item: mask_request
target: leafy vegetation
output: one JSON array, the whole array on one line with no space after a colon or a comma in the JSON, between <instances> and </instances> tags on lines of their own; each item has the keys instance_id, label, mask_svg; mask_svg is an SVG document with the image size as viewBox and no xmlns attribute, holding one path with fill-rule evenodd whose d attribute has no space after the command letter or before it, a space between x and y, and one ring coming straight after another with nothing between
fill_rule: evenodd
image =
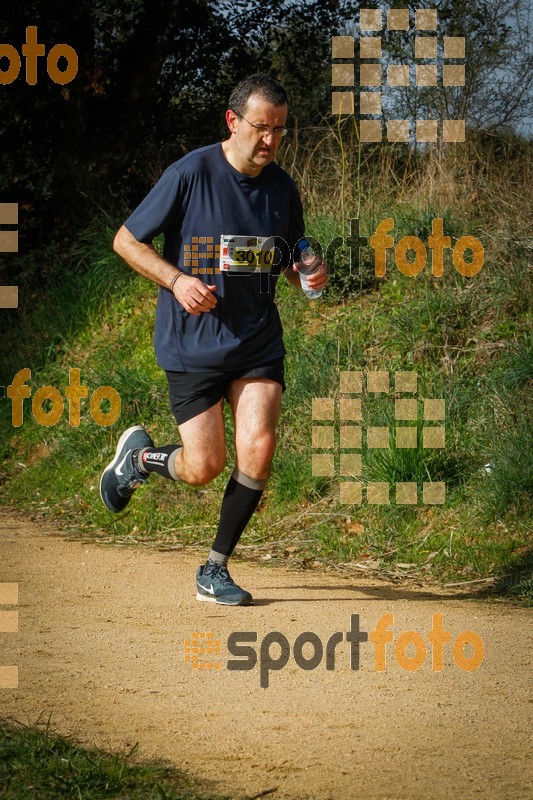
<instances>
[{"instance_id":1,"label":"leafy vegetation","mask_svg":"<svg viewBox=\"0 0 533 800\"><path fill-rule=\"evenodd\" d=\"M457 152L441 154L437 172L431 151L417 155L395 193L386 184L391 164L366 155L352 175L332 196L324 192L331 179L319 158L314 172L302 151L298 178L308 210L307 231L322 242L330 235L347 235L336 208L356 208L364 235L370 235L384 215L395 218L394 241L413 233L426 242L434 216L440 216L453 243L465 233L478 236L485 246L485 264L478 276L463 278L447 257L442 278L433 278L429 266L414 279L397 271L390 252L386 278L374 277L372 249L362 247L359 274L350 277L349 250L339 251L331 268L332 281L321 301L311 304L281 278L277 290L287 349L287 386L272 477L259 509L242 539L240 553L297 559L303 565L316 561L352 571L365 567L441 581L505 581L530 548L532 463L531 430L531 289L527 246L529 163L526 145L509 143L506 164L488 155L476 174L456 175ZM45 429L33 420L30 400L25 401L24 425L10 428L10 402L0 405L5 463L3 501L54 516L81 534L116 539L187 545L210 545L217 524L220 499L232 465L231 421L227 415L228 467L211 485L199 489L151 478L121 515L110 515L101 504L98 491L99 474L112 455L119 432L129 424L145 423L157 443L176 441L177 433L168 405L164 373L156 366L151 344L157 288L125 268L111 251L111 236L120 221L104 217L80 235L74 247L59 254L55 248L39 253L49 275L34 310L26 313L23 324L5 332L4 371L6 385L21 365L32 365L31 389L50 384L64 394L71 366L78 368L90 394L100 385L112 385L122 397L121 419L111 428L100 427L91 417L87 400L83 401L80 427L70 427L67 403L61 421ZM363 479L391 483L445 481L445 505L397 506L391 490L391 505L344 505L339 502L338 479L311 475L312 431L311 405L313 397L338 397L340 370L414 370L418 374L420 398L444 397L446 404L446 448L423 449L421 423L404 423L417 426L417 448L399 449L391 436L390 449L362 449ZM393 388L389 395L363 396L364 425L393 427ZM340 131L332 129L321 142L321 153L335 153ZM521 173L525 193L508 192L508 180ZM467 161L476 150L475 142L462 154ZM51 277L67 271L72 275L68 282ZM475 208L469 200L473 185L478 193ZM512 590L529 585L524 575ZM334 454L338 461L341 447L336 437ZM496 198L507 197L503 211Z\"/></svg>"},{"instance_id":2,"label":"leafy vegetation","mask_svg":"<svg viewBox=\"0 0 533 800\"><path fill-rule=\"evenodd\" d=\"M123 797L129 800L225 800L221 796L206 792L192 782L185 773L161 764L140 763L135 757L136 746L127 754L108 753L102 750L85 749L66 738L54 733L50 726L39 720L35 725L27 726L10 720L0 719L0 784L4 800L32 800L37 796L42 800L102 800Z\"/></svg>"},{"instance_id":3,"label":"leafy vegetation","mask_svg":"<svg viewBox=\"0 0 533 800\"><path fill-rule=\"evenodd\" d=\"M79 427L69 425L68 402L58 424L45 428L33 420L31 399L25 400L23 426L12 427L10 401L0 402L1 500L54 517L84 535L196 545L210 544L233 457L229 416L227 471L201 490L152 478L120 516L107 514L98 497L98 478L113 451L120 430L132 423L145 423L157 442L176 441L163 372L156 366L151 345L157 288L125 268L111 250L112 234L165 166L189 149L222 136L224 103L234 82L253 69L269 71L286 83L291 99L290 131L280 161L298 182L307 214L307 232L324 244L343 240L329 260L330 283L322 301L311 305L281 279L277 289L287 348L287 386L277 452L267 492L242 541L241 552L334 563L336 569L357 570L363 565L438 580L506 581L518 562L526 564L531 542L531 186L531 143L512 131L529 114L526 4L520 0L438 3L439 20L448 36L468 36L467 85L397 94L397 107L384 103L384 114L401 113L412 119L421 110L440 119L453 112L468 121L465 144L360 144L357 116L331 118L331 35L352 32L358 4L350 2L277 3L260 0L147 4L137 0L121 4L57 2L52 12L38 0L28 6L11 6L2 17L3 40L20 49L26 24L36 25L45 43L66 41L77 50L83 67L73 82L62 89L43 76L31 88L19 77L0 97L0 199L19 203L21 249L0 264L0 283L19 284L21 307L1 313L0 383L6 387L21 367L31 367L31 390L54 385L64 397L71 367L78 369L91 394L100 385L110 385L121 395L121 419L108 430L95 422L84 399ZM338 478L311 475L313 397L338 397L340 370L416 370L420 396L446 399L446 448L424 449L420 422L415 449L400 448L392 436L388 450L362 447L363 479L387 483L445 481L446 504L409 506L387 505L346 505L339 503ZM458 274L447 251L442 279L433 277L429 263L415 279L398 272L390 249L385 278L375 276L373 250L355 237L370 237L382 219L394 219L393 239L416 234L425 244L437 217L454 244L465 234L480 238L486 253L482 271L470 279ZM392 428L394 391L387 396L363 396L364 424ZM383 35L386 56L410 61L411 34ZM341 446L336 433L334 455L339 463Z\"/></svg>"}]
</instances>

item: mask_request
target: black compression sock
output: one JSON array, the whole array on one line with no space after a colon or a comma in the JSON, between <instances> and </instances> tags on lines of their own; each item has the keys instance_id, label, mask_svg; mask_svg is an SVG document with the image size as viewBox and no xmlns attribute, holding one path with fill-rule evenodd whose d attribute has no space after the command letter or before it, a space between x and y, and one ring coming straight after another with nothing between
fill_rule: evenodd
<instances>
[{"instance_id":1,"label":"black compression sock","mask_svg":"<svg viewBox=\"0 0 533 800\"><path fill-rule=\"evenodd\" d=\"M260 500L267 481L253 479L236 469L228 483L222 503L219 527L211 550L230 557L239 540L241 535L254 512Z\"/></svg>"},{"instance_id":2,"label":"black compression sock","mask_svg":"<svg viewBox=\"0 0 533 800\"><path fill-rule=\"evenodd\" d=\"M180 480L174 469L174 455L182 448L177 445L169 445L169 446L146 448L133 453L134 462L138 467L140 471L147 474L151 472L156 472L164 477L176 480Z\"/></svg>"}]
</instances>

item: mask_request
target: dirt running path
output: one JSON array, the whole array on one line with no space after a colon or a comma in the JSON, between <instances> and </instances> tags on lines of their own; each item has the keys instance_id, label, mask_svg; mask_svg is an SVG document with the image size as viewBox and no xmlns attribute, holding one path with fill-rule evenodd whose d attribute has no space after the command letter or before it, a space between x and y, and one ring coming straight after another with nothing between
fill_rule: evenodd
<instances>
[{"instance_id":1,"label":"dirt running path","mask_svg":"<svg viewBox=\"0 0 533 800\"><path fill-rule=\"evenodd\" d=\"M227 608L194 600L194 575L200 558L188 553L110 547L67 541L44 527L0 512L0 582L18 582L20 633L0 634L0 664L19 664L19 689L0 689L0 712L27 722L49 713L55 728L87 744L115 748L131 747L138 740L142 757L163 757L194 774L213 781L212 787L237 799L277 786L270 798L333 800L406 800L426 798L524 798L531 795L531 650L531 613L527 610L466 600L432 590L424 592L362 579L266 567L234 561L233 573L240 584L252 590L257 602L250 608ZM293 641L302 631L315 631L325 644L334 631L348 632L352 613L360 615L361 630L371 631L382 614L394 614L394 637L407 630L420 632L428 644L426 662L413 673L399 667L391 644L387 645L386 670L375 672L373 643L362 643L360 670L350 669L350 644L344 641L337 645L336 669L326 672L324 659L314 671L299 669L292 656ZM270 674L270 688L260 688L258 667L249 671L228 671L227 638L232 631L257 631L257 652L265 634L278 630L291 642L291 656L285 669ZM453 640L462 630L474 630L485 642L485 658L478 671L464 672L454 662L451 645L445 645L443 671L432 672L428 634L435 613L442 613ZM195 631L210 631L222 642L221 669L194 670L184 659L184 642ZM304 657L311 657L311 645L305 645ZM279 655L279 647L272 644L272 656Z\"/></svg>"}]
</instances>

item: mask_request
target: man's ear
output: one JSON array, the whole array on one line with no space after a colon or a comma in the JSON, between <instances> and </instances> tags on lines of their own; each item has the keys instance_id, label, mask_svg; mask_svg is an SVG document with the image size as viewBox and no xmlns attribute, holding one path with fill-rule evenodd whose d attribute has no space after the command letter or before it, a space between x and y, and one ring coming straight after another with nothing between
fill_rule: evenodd
<instances>
[{"instance_id":1,"label":"man's ear","mask_svg":"<svg viewBox=\"0 0 533 800\"><path fill-rule=\"evenodd\" d=\"M236 123L238 118L234 111L228 109L225 114L226 122L231 134L236 133Z\"/></svg>"}]
</instances>

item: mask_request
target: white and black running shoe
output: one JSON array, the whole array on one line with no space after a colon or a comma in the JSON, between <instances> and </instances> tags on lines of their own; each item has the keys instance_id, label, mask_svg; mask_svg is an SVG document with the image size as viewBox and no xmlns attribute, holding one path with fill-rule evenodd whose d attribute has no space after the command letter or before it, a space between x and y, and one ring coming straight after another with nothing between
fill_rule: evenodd
<instances>
[{"instance_id":1,"label":"white and black running shoe","mask_svg":"<svg viewBox=\"0 0 533 800\"><path fill-rule=\"evenodd\" d=\"M154 447L154 443L143 426L133 426L124 431L118 442L114 458L105 469L100 480L100 497L108 510L117 513L124 510L135 490L148 479L149 475L141 473L133 462L132 456L133 452L148 447Z\"/></svg>"},{"instance_id":2,"label":"white and black running shoe","mask_svg":"<svg viewBox=\"0 0 533 800\"><path fill-rule=\"evenodd\" d=\"M216 563L208 559L206 563L198 568L196 581L197 589L196 599L202 601L209 601L227 605L253 605L253 599L250 593L236 585L230 576L226 565Z\"/></svg>"}]
</instances>

